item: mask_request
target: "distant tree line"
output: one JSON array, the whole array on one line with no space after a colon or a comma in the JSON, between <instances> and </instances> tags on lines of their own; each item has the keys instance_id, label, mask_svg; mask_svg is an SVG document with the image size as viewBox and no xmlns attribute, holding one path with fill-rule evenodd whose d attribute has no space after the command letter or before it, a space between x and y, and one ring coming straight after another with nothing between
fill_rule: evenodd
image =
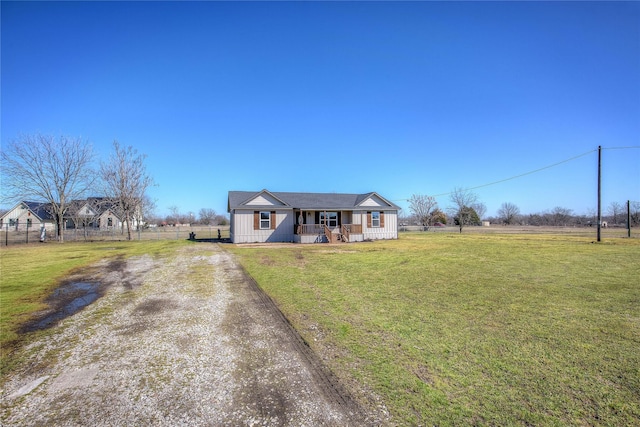
<instances>
[{"instance_id":1,"label":"distant tree line","mask_svg":"<svg viewBox=\"0 0 640 427\"><path fill-rule=\"evenodd\" d=\"M410 216L400 217L400 223L407 225L419 225L428 230L430 227L445 224L459 227L460 233L465 226L476 226L481 225L483 221L488 221L492 224L544 226L597 226L597 217L595 211L584 214L576 214L570 209L558 206L550 210L523 215L516 204L509 202L502 203L495 216L486 217L486 206L480 202L476 194L468 190L457 188L450 195L450 205L446 208L446 212L440 209L437 202L433 196L413 194L409 201ZM606 209L602 219L609 227L626 225L627 219L627 203L612 202ZM630 221L632 226L640 226L640 201L631 201L630 206Z\"/></svg>"},{"instance_id":2,"label":"distant tree line","mask_svg":"<svg viewBox=\"0 0 640 427\"><path fill-rule=\"evenodd\" d=\"M433 196L414 194L409 200L409 208L412 215L409 219L402 219L401 222L421 225L427 230L432 226L437 226L447 224L457 225L461 234L465 226L481 225L481 218L486 214L486 205L480 202L476 194L469 190L461 188L455 188L450 195L450 199L451 205L446 208L447 213L440 209L437 202Z\"/></svg>"},{"instance_id":3,"label":"distant tree line","mask_svg":"<svg viewBox=\"0 0 640 427\"><path fill-rule=\"evenodd\" d=\"M516 225L549 226L593 226L597 225L597 215L595 209L585 214L576 214L570 209L562 207L555 207L550 210L528 214L520 214L518 207L510 203L503 203L496 216L487 218L490 222L495 224ZM627 203L612 202L603 212L602 220L606 222L609 227L616 226L623 226L627 224ZM636 226L640 225L640 201L631 201L630 206L629 214L631 226Z\"/></svg>"},{"instance_id":4,"label":"distant tree line","mask_svg":"<svg viewBox=\"0 0 640 427\"><path fill-rule=\"evenodd\" d=\"M156 225L161 226L190 225L210 225L223 226L228 225L229 221L225 215L219 214L213 209L209 208L201 208L197 216L192 212L183 213L178 206L173 205L169 207L169 214L163 217L153 216L149 222Z\"/></svg>"}]
</instances>

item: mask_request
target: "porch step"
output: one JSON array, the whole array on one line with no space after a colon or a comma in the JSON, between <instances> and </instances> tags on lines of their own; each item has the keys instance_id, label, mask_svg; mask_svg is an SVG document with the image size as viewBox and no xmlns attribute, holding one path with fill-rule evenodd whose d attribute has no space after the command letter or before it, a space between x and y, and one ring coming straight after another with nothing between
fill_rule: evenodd
<instances>
[{"instance_id":1,"label":"porch step","mask_svg":"<svg viewBox=\"0 0 640 427\"><path fill-rule=\"evenodd\" d=\"M339 228L336 228L331 231L331 243L341 242L344 243L344 237L341 233Z\"/></svg>"}]
</instances>

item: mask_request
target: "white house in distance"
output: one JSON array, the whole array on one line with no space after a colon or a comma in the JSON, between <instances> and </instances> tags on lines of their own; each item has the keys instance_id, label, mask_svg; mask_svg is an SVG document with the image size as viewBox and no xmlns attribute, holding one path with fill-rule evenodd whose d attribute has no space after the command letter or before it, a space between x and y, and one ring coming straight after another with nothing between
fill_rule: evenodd
<instances>
[{"instance_id":1,"label":"white house in distance","mask_svg":"<svg viewBox=\"0 0 640 427\"><path fill-rule=\"evenodd\" d=\"M0 218L0 228L18 231L31 230L39 230L43 224L47 230L54 230L56 226L55 221L48 208L50 206L46 203L38 202L21 201Z\"/></svg>"},{"instance_id":2,"label":"white house in distance","mask_svg":"<svg viewBox=\"0 0 640 427\"><path fill-rule=\"evenodd\" d=\"M84 228L84 227L104 230L121 228L123 224L115 203L108 198L93 197L83 200L75 200L70 203L64 218L64 229ZM56 230L56 221L51 213L52 211L50 203L22 201L0 217L0 228L12 231L39 230L43 224L47 230ZM138 225L135 218L132 224L134 228Z\"/></svg>"},{"instance_id":3,"label":"white house in distance","mask_svg":"<svg viewBox=\"0 0 640 427\"><path fill-rule=\"evenodd\" d=\"M261 191L229 191L228 196L228 211L230 215L230 238L233 243L275 242L320 243L352 242L382 239L397 239L398 217L399 207L378 194L374 192L363 194L323 193L272 192L265 189Z\"/></svg>"}]
</instances>

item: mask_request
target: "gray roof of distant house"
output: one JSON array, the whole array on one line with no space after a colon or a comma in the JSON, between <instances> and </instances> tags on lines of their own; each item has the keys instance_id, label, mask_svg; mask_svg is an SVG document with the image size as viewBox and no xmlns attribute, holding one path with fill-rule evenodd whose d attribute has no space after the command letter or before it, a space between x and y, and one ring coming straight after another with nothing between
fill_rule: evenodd
<instances>
[{"instance_id":1,"label":"gray roof of distant house","mask_svg":"<svg viewBox=\"0 0 640 427\"><path fill-rule=\"evenodd\" d=\"M21 203L23 203L41 220L52 220L54 219L51 213L50 204L51 203L39 202L25 201Z\"/></svg>"}]
</instances>

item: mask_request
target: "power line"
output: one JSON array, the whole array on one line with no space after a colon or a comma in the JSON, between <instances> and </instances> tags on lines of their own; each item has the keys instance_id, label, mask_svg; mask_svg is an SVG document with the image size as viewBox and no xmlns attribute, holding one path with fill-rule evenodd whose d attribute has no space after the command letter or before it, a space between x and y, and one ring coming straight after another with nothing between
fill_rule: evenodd
<instances>
[{"instance_id":1,"label":"power line","mask_svg":"<svg viewBox=\"0 0 640 427\"><path fill-rule=\"evenodd\" d=\"M494 185L519 178L545 170L580 158L597 151L597 148L578 155L555 163L550 165L504 179L468 188L465 190L474 190L476 189ZM602 150L617 150L636 149L640 149L640 146L621 146L619 147L602 147ZM434 195L431 197L440 197L452 194L454 192L443 193ZM398 199L392 201L407 201L411 199L403 198L405 199Z\"/></svg>"},{"instance_id":2,"label":"power line","mask_svg":"<svg viewBox=\"0 0 640 427\"><path fill-rule=\"evenodd\" d=\"M517 175L507 178L485 184L480 185L473 187L468 188L465 190L474 190L476 189L494 185L526 176L532 174L575 160L597 151L597 149L594 149L578 155L555 163L550 165ZM454 192L443 193L434 195L431 197L437 197L446 196L451 194ZM616 147L620 149L627 148L640 148L640 146L636 147ZM398 199L397 201L407 201L410 199ZM615 147L610 149L617 148Z\"/></svg>"},{"instance_id":3,"label":"power line","mask_svg":"<svg viewBox=\"0 0 640 427\"><path fill-rule=\"evenodd\" d=\"M621 147L602 147L603 150L614 150L631 149L640 149L640 146L623 146Z\"/></svg>"}]
</instances>

